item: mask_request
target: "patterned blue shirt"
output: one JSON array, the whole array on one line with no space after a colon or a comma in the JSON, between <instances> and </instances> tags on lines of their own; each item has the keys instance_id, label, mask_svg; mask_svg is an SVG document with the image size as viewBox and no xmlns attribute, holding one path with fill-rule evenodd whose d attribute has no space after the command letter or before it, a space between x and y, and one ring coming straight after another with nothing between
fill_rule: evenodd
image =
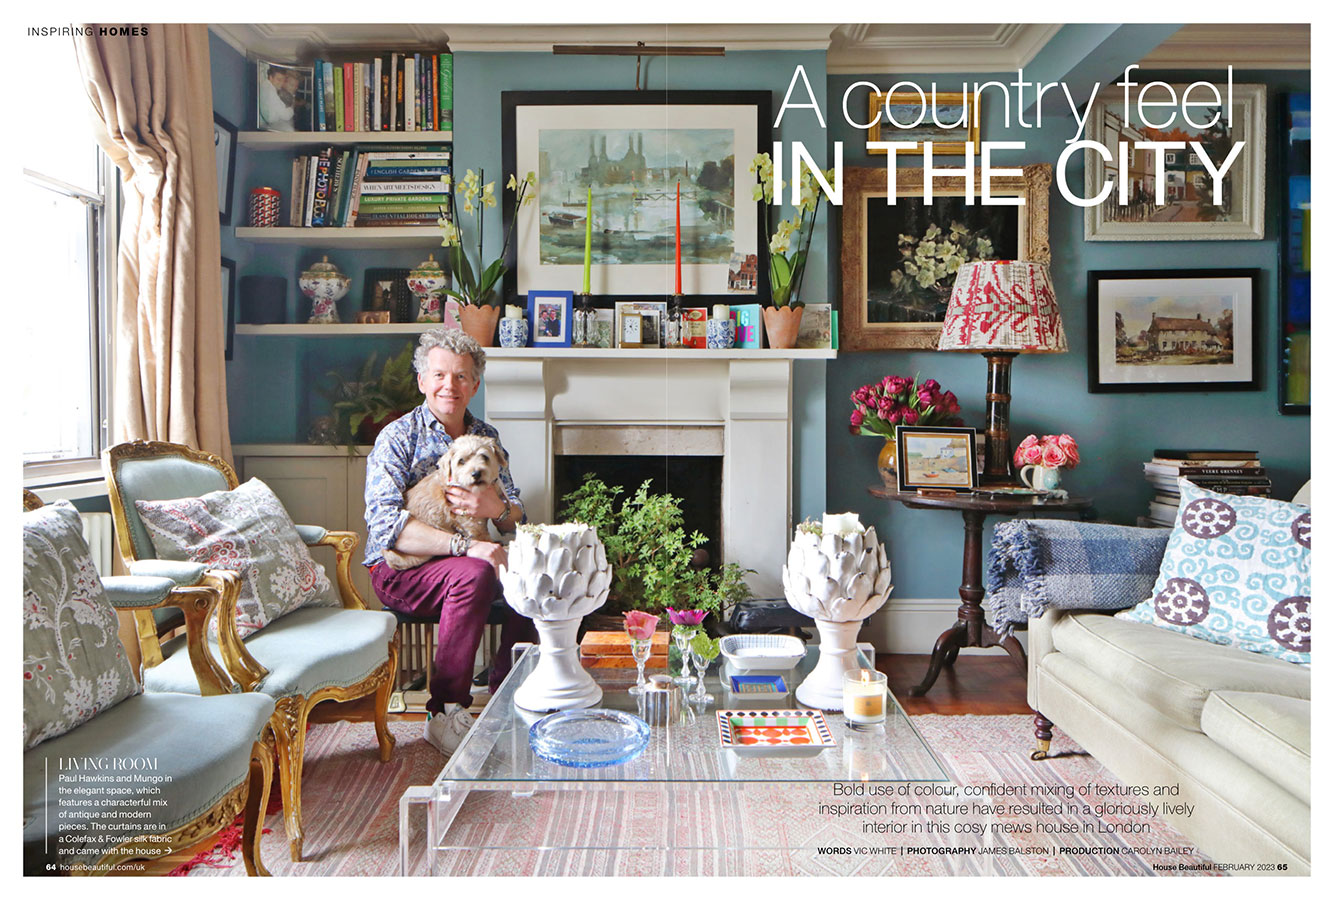
<instances>
[{"instance_id":1,"label":"patterned blue shirt","mask_svg":"<svg viewBox=\"0 0 1337 900\"><path fill-rule=\"evenodd\" d=\"M364 497L368 537L364 564L369 567L380 561L385 550L393 547L410 516L403 503L406 491L429 474L453 441L425 403L393 422L381 431L368 458ZM465 433L496 439L500 437L496 429L465 410ZM502 465L500 479L504 492L514 506L520 507L520 494L512 479L508 466Z\"/></svg>"}]
</instances>

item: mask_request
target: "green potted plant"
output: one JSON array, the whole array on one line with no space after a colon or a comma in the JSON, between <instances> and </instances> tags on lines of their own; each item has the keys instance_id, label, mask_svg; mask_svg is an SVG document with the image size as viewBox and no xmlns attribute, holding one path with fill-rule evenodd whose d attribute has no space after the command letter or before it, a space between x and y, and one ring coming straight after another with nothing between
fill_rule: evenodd
<instances>
[{"instance_id":1,"label":"green potted plant","mask_svg":"<svg viewBox=\"0 0 1337 900\"><path fill-rule=\"evenodd\" d=\"M458 182L453 182L450 175L441 176L441 181L448 198L446 205L441 207L438 223L443 235L442 246L446 247L446 263L452 275L453 287L445 290L460 303L461 328L485 347L492 345L501 308L494 292L507 270L504 263L521 207L537 198L529 189L536 185L536 176L531 170L519 181L513 173L505 187L515 194L511 220L500 254L489 263L484 264L483 251L485 217L484 210L497 205L494 182L484 182L482 169L477 174L470 168ZM469 216L477 215L477 269L470 261L464 247L462 225L459 213L461 209Z\"/></svg>"},{"instance_id":2,"label":"green potted plant","mask_svg":"<svg viewBox=\"0 0 1337 900\"><path fill-rule=\"evenodd\" d=\"M756 155L748 168L759 180L753 187L753 200L761 203L765 233L771 235L769 243L769 276L773 306L763 309L768 340L773 348L791 348L795 346L804 304L799 298L820 203L820 198L824 197L814 172L804 164L800 178L800 200L793 216L779 221L772 236L771 221L775 186L773 165L769 153L761 153ZM834 184L834 169L821 173L828 184ZM783 192L787 182L780 180L779 189Z\"/></svg>"},{"instance_id":3,"label":"green potted plant","mask_svg":"<svg viewBox=\"0 0 1337 900\"><path fill-rule=\"evenodd\" d=\"M423 401L413 365L414 345L407 342L400 352L386 361L376 375L377 353L373 352L361 366L354 381L347 380L339 371L330 371L327 375L335 381L334 389L321 390L332 402L334 425L331 443L347 445L350 454L356 454L356 445L373 443L381 430L392 421L416 408Z\"/></svg>"}]
</instances>

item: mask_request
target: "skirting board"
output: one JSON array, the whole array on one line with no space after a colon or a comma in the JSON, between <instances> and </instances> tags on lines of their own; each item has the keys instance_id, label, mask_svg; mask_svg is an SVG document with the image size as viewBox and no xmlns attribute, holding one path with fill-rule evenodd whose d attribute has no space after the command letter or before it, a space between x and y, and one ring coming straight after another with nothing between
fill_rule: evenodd
<instances>
[{"instance_id":1,"label":"skirting board","mask_svg":"<svg viewBox=\"0 0 1337 900\"><path fill-rule=\"evenodd\" d=\"M898 599L893 596L884 608L870 618L860 633L860 640L872 643L880 653L927 654L931 652L938 637L957 620L957 610L961 604L960 599ZM965 648L961 652L967 654L1004 654L1001 648ZM1017 635L1023 646L1027 646L1027 634L1019 631Z\"/></svg>"}]
</instances>

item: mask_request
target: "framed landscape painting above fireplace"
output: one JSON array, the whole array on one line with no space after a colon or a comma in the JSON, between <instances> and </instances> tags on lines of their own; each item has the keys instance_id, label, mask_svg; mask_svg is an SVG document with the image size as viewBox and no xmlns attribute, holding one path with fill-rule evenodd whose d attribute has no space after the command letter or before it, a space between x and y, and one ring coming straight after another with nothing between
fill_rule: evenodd
<instances>
[{"instance_id":1,"label":"framed landscape painting above fireplace","mask_svg":"<svg viewBox=\"0 0 1337 900\"><path fill-rule=\"evenodd\" d=\"M515 227L504 287L508 296L538 288L582 289L587 207L591 218L591 293L605 306L616 300L661 299L673 293L676 222L681 218L682 290L697 306L737 301L738 292L727 293L730 260L755 255L760 270L750 294L763 304L769 297L769 277L762 218L751 194L754 179L747 167L757 153L769 149L771 94L765 91L540 91L502 93L503 179L533 171L537 176L536 202L522 207L513 224L511 206L503 205L503 228Z\"/></svg>"}]
</instances>

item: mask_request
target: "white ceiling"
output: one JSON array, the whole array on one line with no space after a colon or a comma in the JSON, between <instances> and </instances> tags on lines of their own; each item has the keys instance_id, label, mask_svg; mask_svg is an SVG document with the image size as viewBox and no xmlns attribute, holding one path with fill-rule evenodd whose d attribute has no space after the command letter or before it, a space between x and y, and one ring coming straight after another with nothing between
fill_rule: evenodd
<instances>
[{"instance_id":1,"label":"white ceiling","mask_svg":"<svg viewBox=\"0 0 1337 900\"><path fill-rule=\"evenodd\" d=\"M587 25L576 24L500 25L327 24L321 25L212 25L210 29L240 52L276 59L296 60L322 53L380 48L449 47L456 51L515 51L550 52L553 44L632 44L636 42L724 46L727 51L762 50L827 50L827 70L834 73L933 72L1005 72L1028 64L1061 26L1041 24L813 24ZM1310 65L1310 29L1308 25L1246 24L1188 24L1140 62L1147 68L1205 68L1230 62L1238 69L1308 69Z\"/></svg>"}]
</instances>

